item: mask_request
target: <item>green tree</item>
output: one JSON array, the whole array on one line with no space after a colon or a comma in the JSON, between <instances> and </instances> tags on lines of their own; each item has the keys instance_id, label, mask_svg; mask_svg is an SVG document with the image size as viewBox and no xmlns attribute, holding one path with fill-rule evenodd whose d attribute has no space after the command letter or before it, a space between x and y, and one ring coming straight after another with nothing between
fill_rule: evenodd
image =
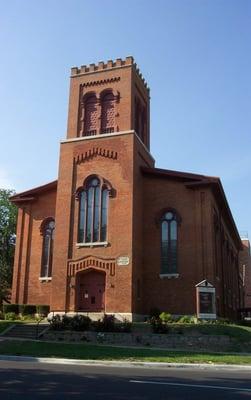
<instances>
[{"instance_id":1,"label":"green tree","mask_svg":"<svg viewBox=\"0 0 251 400\"><path fill-rule=\"evenodd\" d=\"M15 237L17 217L17 208L14 204L10 202L9 197L15 194L15 192L11 190L4 189L0 189L0 305L2 305L3 300L8 301L12 280L13 267L14 259L15 241Z\"/></svg>"}]
</instances>

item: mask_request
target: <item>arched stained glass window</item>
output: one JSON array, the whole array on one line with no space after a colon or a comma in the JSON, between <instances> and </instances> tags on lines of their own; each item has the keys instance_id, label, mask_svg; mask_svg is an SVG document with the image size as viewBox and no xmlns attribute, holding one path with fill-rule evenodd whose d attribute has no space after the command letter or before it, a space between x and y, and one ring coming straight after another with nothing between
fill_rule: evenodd
<instances>
[{"instance_id":1,"label":"arched stained glass window","mask_svg":"<svg viewBox=\"0 0 251 400\"><path fill-rule=\"evenodd\" d=\"M168 211L162 216L161 221L161 274L168 274L177 273L177 214L173 211Z\"/></svg>"},{"instance_id":2,"label":"arched stained glass window","mask_svg":"<svg viewBox=\"0 0 251 400\"><path fill-rule=\"evenodd\" d=\"M106 185L102 183L99 178L93 177L88 180L85 186L81 191L79 195L79 215L78 238L78 243L82 243L105 242L107 239L107 217L108 199L109 191Z\"/></svg>"},{"instance_id":3,"label":"arched stained glass window","mask_svg":"<svg viewBox=\"0 0 251 400\"><path fill-rule=\"evenodd\" d=\"M55 221L51 219L46 222L42 228L43 242L42 255L41 276L42 277L51 277L52 273L52 267L53 249L54 235L55 225Z\"/></svg>"}]
</instances>

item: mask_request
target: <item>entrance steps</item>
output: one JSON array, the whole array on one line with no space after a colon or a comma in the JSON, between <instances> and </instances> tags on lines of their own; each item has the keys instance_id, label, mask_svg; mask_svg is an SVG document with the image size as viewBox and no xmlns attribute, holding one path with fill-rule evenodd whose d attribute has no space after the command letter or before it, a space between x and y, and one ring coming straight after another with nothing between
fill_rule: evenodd
<instances>
[{"instance_id":1,"label":"entrance steps","mask_svg":"<svg viewBox=\"0 0 251 400\"><path fill-rule=\"evenodd\" d=\"M13 325L4 332L3 332L1 336L4 337L16 338L33 339L39 339L40 335L44 333L49 328L49 324L47 323L36 324L32 323L27 324L23 324L19 323L21 324L15 324Z\"/></svg>"}]
</instances>

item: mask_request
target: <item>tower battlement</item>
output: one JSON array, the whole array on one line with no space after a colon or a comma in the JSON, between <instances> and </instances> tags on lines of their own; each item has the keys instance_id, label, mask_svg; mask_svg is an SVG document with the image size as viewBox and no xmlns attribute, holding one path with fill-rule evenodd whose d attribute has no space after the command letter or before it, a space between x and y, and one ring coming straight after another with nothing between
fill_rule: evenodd
<instances>
[{"instance_id":1,"label":"tower battlement","mask_svg":"<svg viewBox=\"0 0 251 400\"><path fill-rule=\"evenodd\" d=\"M105 71L113 69L124 68L129 66L133 66L134 69L138 76L141 80L143 84L148 91L150 90L144 78L137 65L134 61L134 58L131 56L127 56L123 61L120 57L115 60L108 60L107 62L101 61L96 64L93 63L88 65L83 65L80 67L72 67L71 70L71 77L79 76L80 75L96 73Z\"/></svg>"}]
</instances>

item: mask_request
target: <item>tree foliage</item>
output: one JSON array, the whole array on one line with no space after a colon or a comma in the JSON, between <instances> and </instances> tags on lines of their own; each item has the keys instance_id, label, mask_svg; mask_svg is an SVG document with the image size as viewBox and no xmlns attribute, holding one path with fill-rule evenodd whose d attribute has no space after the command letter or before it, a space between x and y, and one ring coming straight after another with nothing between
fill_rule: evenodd
<instances>
[{"instance_id":1,"label":"tree foliage","mask_svg":"<svg viewBox=\"0 0 251 400\"><path fill-rule=\"evenodd\" d=\"M8 295L10 291L12 280L13 265L14 261L15 237L17 217L17 208L14 204L10 202L9 197L14 195L14 191L5 189L0 189L0 304L2 304L2 301L8 299Z\"/></svg>"}]
</instances>

